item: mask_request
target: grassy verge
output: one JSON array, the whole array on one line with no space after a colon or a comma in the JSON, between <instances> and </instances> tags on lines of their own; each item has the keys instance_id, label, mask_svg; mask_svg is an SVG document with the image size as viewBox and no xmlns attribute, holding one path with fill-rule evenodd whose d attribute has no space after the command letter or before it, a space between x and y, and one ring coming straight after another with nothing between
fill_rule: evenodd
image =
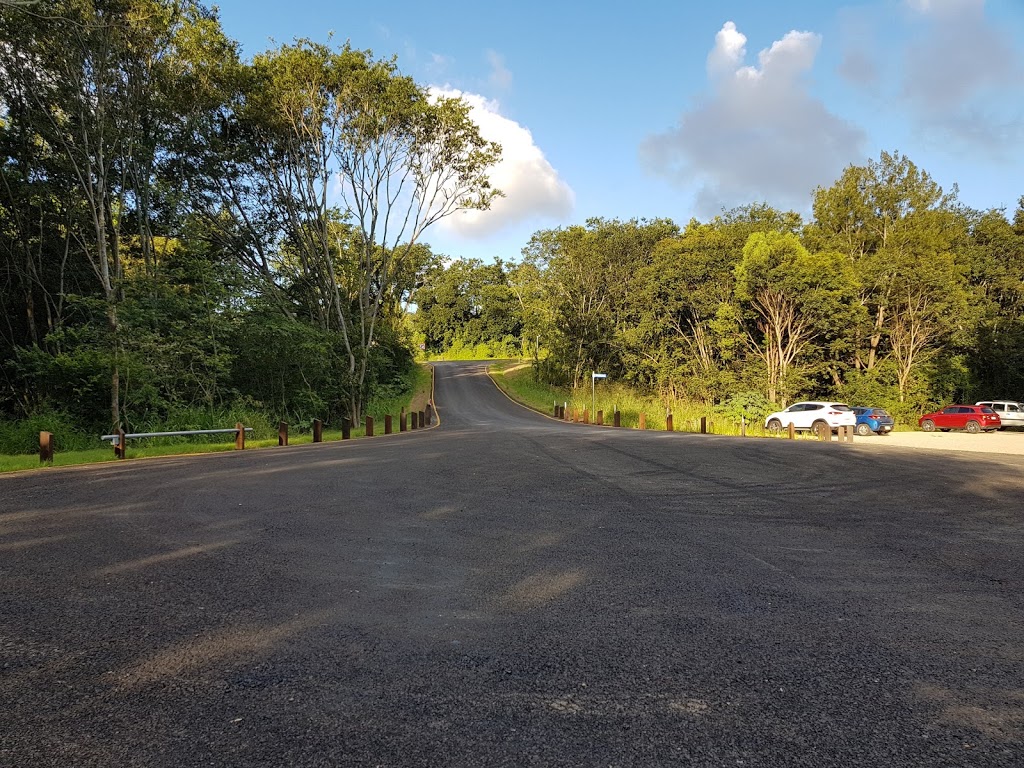
<instances>
[{"instance_id":1,"label":"grassy verge","mask_svg":"<svg viewBox=\"0 0 1024 768\"><path fill-rule=\"evenodd\" d=\"M707 433L722 435L743 435L744 425L739 420L717 412L701 404L677 400L668 400L639 393L626 385L598 380L592 391L590 387L576 389L551 387L535 380L530 363L523 361L499 361L488 368L493 380L513 400L545 414L552 415L554 404L563 405L571 420L574 411L582 419L585 410L592 424L595 420L594 412L602 411L604 424L612 424L615 410L620 411L620 425L625 428L638 428L643 413L647 430L666 430L668 413L672 414L674 431L699 433L704 418ZM769 436L759 420L745 422L746 436ZM816 439L809 433L797 433L797 439Z\"/></svg>"},{"instance_id":2,"label":"grassy verge","mask_svg":"<svg viewBox=\"0 0 1024 768\"><path fill-rule=\"evenodd\" d=\"M128 460L139 458L210 453L235 450L233 434L226 434L213 441L208 436L195 438L183 437L138 439L127 442ZM407 380L408 391L388 398L371 400L366 412L380 425L376 427L377 434L383 434L383 418L387 413L397 417L403 406L408 411L423 409L432 396L432 369L426 365L417 365ZM102 447L86 450L56 451L52 465L57 467L117 461L111 446L105 442ZM0 472L7 472L40 468L38 454L0 455ZM278 437L246 439L246 450L278 446ZM312 432L289 431L289 446L312 443ZM341 440L340 426L336 428L324 428L322 437L325 442ZM350 437L357 439L366 436L363 428L352 428Z\"/></svg>"},{"instance_id":3,"label":"grassy verge","mask_svg":"<svg viewBox=\"0 0 1024 768\"><path fill-rule=\"evenodd\" d=\"M428 402L432 399L432 366L421 364L415 366L406 381L406 388L403 393L389 398L373 398L367 408L367 413L377 420L382 420L385 415L390 414L397 417L403 407L408 411L416 411L423 410Z\"/></svg>"}]
</instances>

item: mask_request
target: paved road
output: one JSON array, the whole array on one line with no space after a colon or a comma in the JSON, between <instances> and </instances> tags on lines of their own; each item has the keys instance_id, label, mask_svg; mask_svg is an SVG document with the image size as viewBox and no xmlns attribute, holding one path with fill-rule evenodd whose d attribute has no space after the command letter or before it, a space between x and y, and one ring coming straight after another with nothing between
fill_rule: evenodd
<instances>
[{"instance_id":1,"label":"paved road","mask_svg":"<svg viewBox=\"0 0 1024 768\"><path fill-rule=\"evenodd\" d=\"M1021 457L856 450L856 446L629 431L559 424L509 404L475 364L441 364L436 371L441 428L369 440L51 471L0 477L0 764L7 766L820 766L1021 766L1024 753L1024 519Z\"/></svg>"}]
</instances>

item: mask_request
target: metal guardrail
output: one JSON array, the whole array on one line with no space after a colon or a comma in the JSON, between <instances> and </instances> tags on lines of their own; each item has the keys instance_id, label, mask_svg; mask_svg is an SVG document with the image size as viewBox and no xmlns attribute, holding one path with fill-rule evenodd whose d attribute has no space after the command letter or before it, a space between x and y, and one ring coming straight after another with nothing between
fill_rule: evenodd
<instances>
[{"instance_id":1,"label":"metal guardrail","mask_svg":"<svg viewBox=\"0 0 1024 768\"><path fill-rule=\"evenodd\" d=\"M198 435L203 434L237 434L238 428L227 428L225 429L193 430L138 433L128 433L124 434L124 439L135 438L143 438ZM117 446L120 440L120 434L102 435L100 440L107 440L111 441L112 445ZM253 427L244 427L244 432L253 432Z\"/></svg>"},{"instance_id":2,"label":"metal guardrail","mask_svg":"<svg viewBox=\"0 0 1024 768\"><path fill-rule=\"evenodd\" d=\"M127 442L129 438L143 438L213 434L235 434L235 449L245 449L245 432L253 432L253 427L245 427L240 422L233 428L202 430L187 430L160 432L136 433L125 433L120 429L118 433L100 436L100 440L109 440L113 447L115 456L122 459L126 457Z\"/></svg>"}]
</instances>

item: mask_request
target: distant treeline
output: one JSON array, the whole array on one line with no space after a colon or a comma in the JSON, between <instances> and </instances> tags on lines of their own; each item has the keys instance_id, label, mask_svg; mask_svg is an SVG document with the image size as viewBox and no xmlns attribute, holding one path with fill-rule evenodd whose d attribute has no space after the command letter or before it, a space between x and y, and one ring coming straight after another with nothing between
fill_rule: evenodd
<instances>
[{"instance_id":1,"label":"distant treeline","mask_svg":"<svg viewBox=\"0 0 1024 768\"><path fill-rule=\"evenodd\" d=\"M834 185L814 192L812 221L760 204L731 210L707 222L692 220L682 230L670 220L611 221L600 219L534 234L520 263L459 261L429 273L413 297L418 307L415 323L428 352L492 348L495 356L524 353L533 357L539 377L549 383L579 386L593 369L665 396L714 404L756 393L777 404L820 395L889 408L904 419L935 403L997 397L1024 398L1024 197L1011 219L1001 210L977 211L964 206L903 155L883 153L878 161L847 169Z\"/></svg>"}]
</instances>

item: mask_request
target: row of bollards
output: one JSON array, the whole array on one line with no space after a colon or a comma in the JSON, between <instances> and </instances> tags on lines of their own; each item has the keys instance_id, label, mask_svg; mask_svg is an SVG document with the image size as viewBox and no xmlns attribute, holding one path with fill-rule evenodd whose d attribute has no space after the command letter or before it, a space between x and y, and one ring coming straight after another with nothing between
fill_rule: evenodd
<instances>
[{"instance_id":1,"label":"row of bollards","mask_svg":"<svg viewBox=\"0 0 1024 768\"><path fill-rule=\"evenodd\" d=\"M433 406L429 401L424 410L412 411L407 415L403 406L399 419L399 428L401 432L407 431L407 427L413 430L431 425L433 420ZM242 451L245 447L245 433L247 428L241 423L237 423L233 429L199 430L189 433L152 433L135 436L154 437L170 434L197 434L217 432L235 432L235 448ZM39 453L40 463L53 463L55 450L54 434L42 430L39 434ZM115 456L120 459L126 458L126 434L122 428L116 431L116 442L113 447ZM289 424L281 420L278 424L278 446L289 446ZM323 420L315 419L312 425L312 442L317 443L323 442ZM351 439L351 417L344 416L341 423L342 440ZM365 419L365 437L375 437L375 421L373 416L367 415ZM391 435L393 430L393 417L389 414L384 416L383 435Z\"/></svg>"},{"instance_id":2,"label":"row of bollards","mask_svg":"<svg viewBox=\"0 0 1024 768\"><path fill-rule=\"evenodd\" d=\"M574 423L590 424L590 416L589 409L584 408L582 412L573 408L570 414L567 403L560 405L556 402L553 406L553 416L557 419ZM837 438L839 442L848 443L853 443L855 431L854 426L842 426L837 429ZM818 440L830 442L832 438L832 429L826 424L820 424L813 430ZM707 417L701 416L699 422L699 434L708 434L709 425ZM673 414L666 411L665 422L665 431L674 431ZM614 427L621 427L621 412L615 407L612 423ZM604 426L604 415L602 410L596 410L594 424L600 426ZM646 430L646 417L645 413L639 413L638 430ZM796 429L791 423L788 427L788 439L796 439ZM746 419L741 419L741 436L746 437L747 433Z\"/></svg>"},{"instance_id":3,"label":"row of bollards","mask_svg":"<svg viewBox=\"0 0 1024 768\"><path fill-rule=\"evenodd\" d=\"M399 417L399 431L403 432L431 425L433 418L433 410L431 402L427 404L424 410L406 412L404 406L401 410ZM318 419L313 421L313 443L323 442L323 422ZM366 437L375 437L376 423L373 416L367 415L364 422L365 426L364 433ZM282 421L279 425L279 433L278 442L279 446L288 446L288 424ZM343 416L341 426L342 440L351 439L351 417ZM393 418L392 414L385 414L383 421L383 435L393 434Z\"/></svg>"}]
</instances>

